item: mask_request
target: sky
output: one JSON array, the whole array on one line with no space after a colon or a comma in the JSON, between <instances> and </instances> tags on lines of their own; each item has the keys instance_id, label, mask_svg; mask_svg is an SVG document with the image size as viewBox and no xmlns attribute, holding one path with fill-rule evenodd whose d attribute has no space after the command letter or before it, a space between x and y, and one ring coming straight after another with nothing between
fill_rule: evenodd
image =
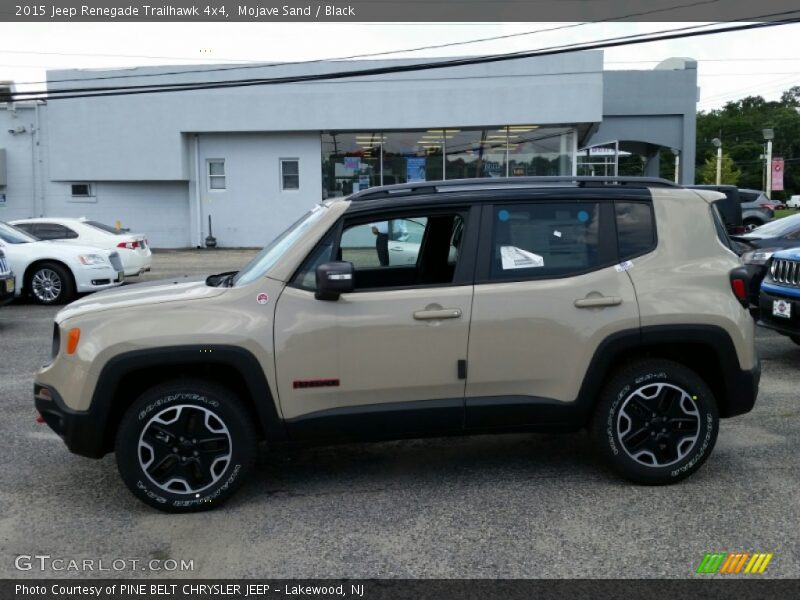
<instances>
[{"instance_id":1,"label":"sky","mask_svg":"<svg viewBox=\"0 0 800 600\"><path fill-rule=\"evenodd\" d=\"M361 54L398 50L528 32L532 33L505 39L395 55L391 57L416 58L475 55L539 49L550 46L592 41L617 36L659 31L692 25L688 23L592 23L550 32L544 30L567 24L557 23L182 23L0 23L0 81L16 81L20 90L41 89L48 69L81 68L103 69L153 65L224 64L239 62L271 62L325 59ZM605 69L650 69L666 57L689 57L698 60L699 110L710 110L749 95L760 95L771 101L779 98L783 91L800 83L800 23L771 28L605 49Z\"/></svg>"}]
</instances>

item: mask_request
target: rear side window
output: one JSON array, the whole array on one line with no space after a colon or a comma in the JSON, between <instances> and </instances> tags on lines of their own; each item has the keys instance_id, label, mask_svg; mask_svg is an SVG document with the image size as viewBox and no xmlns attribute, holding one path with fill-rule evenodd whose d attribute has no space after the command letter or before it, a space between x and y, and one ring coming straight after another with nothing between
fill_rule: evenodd
<instances>
[{"instance_id":1,"label":"rear side window","mask_svg":"<svg viewBox=\"0 0 800 600\"><path fill-rule=\"evenodd\" d=\"M613 262L616 254L616 249L613 244L601 243L602 222L611 209L610 203L602 204L598 202L563 202L553 203L537 203L500 205L494 207L493 218L492 258L490 268L490 278L494 280L563 277L590 271Z\"/></svg>"},{"instance_id":2,"label":"rear side window","mask_svg":"<svg viewBox=\"0 0 800 600\"><path fill-rule=\"evenodd\" d=\"M656 244L656 234L652 206L649 202L615 201L615 213L617 232L619 257L620 261L627 260L644 254L653 250Z\"/></svg>"},{"instance_id":3,"label":"rear side window","mask_svg":"<svg viewBox=\"0 0 800 600\"><path fill-rule=\"evenodd\" d=\"M34 232L37 237L43 240L74 239L78 238L78 234L65 226L54 223L46 223L40 222L35 225Z\"/></svg>"}]
</instances>

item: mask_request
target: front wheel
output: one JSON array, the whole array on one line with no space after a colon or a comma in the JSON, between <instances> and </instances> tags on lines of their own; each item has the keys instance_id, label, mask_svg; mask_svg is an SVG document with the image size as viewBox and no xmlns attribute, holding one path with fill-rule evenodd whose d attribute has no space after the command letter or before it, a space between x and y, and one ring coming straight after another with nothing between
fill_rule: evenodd
<instances>
[{"instance_id":1,"label":"front wheel","mask_svg":"<svg viewBox=\"0 0 800 600\"><path fill-rule=\"evenodd\" d=\"M210 509L221 505L243 484L255 461L257 449L257 441L251 418L236 396L224 388L199 380L184 380L161 385L146 392L125 412L116 439L116 455L119 472L132 493L151 506L167 512L190 512Z\"/></svg>"},{"instance_id":2,"label":"front wheel","mask_svg":"<svg viewBox=\"0 0 800 600\"><path fill-rule=\"evenodd\" d=\"M598 449L616 471L629 480L640 484L661 485L677 482L698 470L708 457L716 442L719 420L717 406L710 389L698 375L681 364L666 360L654 359L632 364L612 378L604 388L592 423L592 434Z\"/></svg>"},{"instance_id":3,"label":"front wheel","mask_svg":"<svg viewBox=\"0 0 800 600\"><path fill-rule=\"evenodd\" d=\"M36 265L28 277L27 288L34 301L40 304L47 305L62 304L72 299L75 294L71 273L63 265L53 262L47 262Z\"/></svg>"}]
</instances>

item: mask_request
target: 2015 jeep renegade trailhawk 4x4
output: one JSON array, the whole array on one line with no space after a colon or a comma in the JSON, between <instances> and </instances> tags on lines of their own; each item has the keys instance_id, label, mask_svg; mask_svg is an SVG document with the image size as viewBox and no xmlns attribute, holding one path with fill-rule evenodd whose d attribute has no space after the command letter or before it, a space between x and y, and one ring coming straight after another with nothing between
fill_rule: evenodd
<instances>
[{"instance_id":1,"label":"2015 jeep renegade trailhawk 4x4","mask_svg":"<svg viewBox=\"0 0 800 600\"><path fill-rule=\"evenodd\" d=\"M591 430L601 454L626 478L644 484L669 484L695 472L713 451L720 418L746 413L755 403L760 372L743 274L713 203L721 194L680 188L662 180L577 178L429 182L371 189L317 206L236 273L131 286L75 302L56 315L52 362L37 373L34 392L37 410L74 453L96 458L114 450L122 478L136 497L168 512L212 508L232 496L252 468L258 444L279 445L499 432Z\"/></svg>"}]
</instances>

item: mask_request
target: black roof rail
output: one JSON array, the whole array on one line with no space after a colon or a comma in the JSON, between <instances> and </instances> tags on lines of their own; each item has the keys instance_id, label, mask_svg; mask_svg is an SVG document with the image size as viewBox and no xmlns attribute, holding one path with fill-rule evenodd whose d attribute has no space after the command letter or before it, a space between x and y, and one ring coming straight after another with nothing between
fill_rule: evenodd
<instances>
[{"instance_id":1,"label":"black roof rail","mask_svg":"<svg viewBox=\"0 0 800 600\"><path fill-rule=\"evenodd\" d=\"M349 195L351 201L371 200L383 197L387 197L461 191L474 191L486 189L521 189L533 187L549 187L563 185L573 185L580 187L626 186L631 187L661 187L678 188L683 187L673 182L662 178L639 177L563 176L538 176L530 177L480 178L418 182L375 187Z\"/></svg>"}]
</instances>

